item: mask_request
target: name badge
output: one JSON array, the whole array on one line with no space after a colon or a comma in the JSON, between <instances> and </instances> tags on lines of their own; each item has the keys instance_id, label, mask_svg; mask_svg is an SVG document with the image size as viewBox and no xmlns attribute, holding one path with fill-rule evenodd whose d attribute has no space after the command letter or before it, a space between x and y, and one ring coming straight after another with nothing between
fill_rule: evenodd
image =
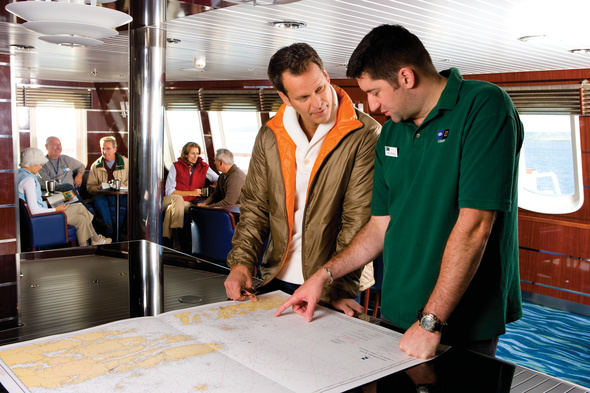
<instances>
[{"instance_id":1,"label":"name badge","mask_svg":"<svg viewBox=\"0 0 590 393\"><path fill-rule=\"evenodd\" d=\"M398 157L398 149L397 147L393 147L385 146L385 155L391 157Z\"/></svg>"}]
</instances>

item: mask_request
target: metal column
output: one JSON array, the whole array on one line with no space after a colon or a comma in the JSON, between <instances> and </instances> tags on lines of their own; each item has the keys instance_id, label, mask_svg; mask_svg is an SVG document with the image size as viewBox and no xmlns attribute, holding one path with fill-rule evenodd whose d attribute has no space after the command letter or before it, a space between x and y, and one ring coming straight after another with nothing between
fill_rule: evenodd
<instances>
[{"instance_id":1,"label":"metal column","mask_svg":"<svg viewBox=\"0 0 590 393\"><path fill-rule=\"evenodd\" d=\"M133 18L129 33L130 74L129 83L129 102L130 106L129 127L129 159L130 165L128 206L129 240L147 240L154 243L160 243L162 236L163 159L164 133L164 95L165 87L166 31L162 28L165 18L166 0L130 0L130 13ZM131 305L135 304L141 299L140 313L132 306L132 316L159 314L163 309L163 299L153 294L162 294L163 288L155 288L163 285L163 277L157 277L164 270L160 267L148 266L139 262L140 258L130 258L130 281L139 277L150 277L150 286L143 285L139 282L130 282L130 288L135 288L139 291L131 291Z\"/></svg>"}]
</instances>

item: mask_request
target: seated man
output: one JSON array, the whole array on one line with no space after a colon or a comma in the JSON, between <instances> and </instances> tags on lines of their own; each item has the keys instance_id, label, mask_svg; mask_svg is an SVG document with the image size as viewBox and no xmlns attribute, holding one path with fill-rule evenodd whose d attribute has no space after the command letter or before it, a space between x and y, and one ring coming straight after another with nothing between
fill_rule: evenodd
<instances>
[{"instance_id":1,"label":"seated man","mask_svg":"<svg viewBox=\"0 0 590 393\"><path fill-rule=\"evenodd\" d=\"M21 151L20 168L18 171L18 186L19 198L23 199L29 207L31 214L37 214L55 212L65 212L68 224L76 227L77 241L79 245L85 246L89 244L94 245L107 244L111 243L111 239L97 234L92 225L93 216L83 205L76 203L68 205L62 205L50 209L42 199L40 186L37 175L42 166L47 162L47 158L45 157L40 149L30 147Z\"/></svg>"},{"instance_id":2,"label":"seated man","mask_svg":"<svg viewBox=\"0 0 590 393\"><path fill-rule=\"evenodd\" d=\"M46 182L52 180L56 182L55 190L63 192L73 190L80 202L87 208L88 208L83 199L78 192L77 188L81 186L83 177L85 170L85 165L75 158L62 154L62 145L60 139L53 136L47 138L45 146L47 152L46 156L48 160L42 167L38 173L41 189L46 190Z\"/></svg>"},{"instance_id":3,"label":"seated man","mask_svg":"<svg viewBox=\"0 0 590 393\"><path fill-rule=\"evenodd\" d=\"M127 158L117 153L117 142L114 137L109 136L101 138L100 143L102 156L93 163L91 167L87 183L87 191L94 196L93 203L94 208L97 214L110 226L107 234L112 235L114 226L111 216L110 207L116 205L116 195L98 195L98 190L102 188L102 183L107 183L112 180L121 179L121 186L128 186L128 170L129 166ZM127 207L127 195L120 195L120 206Z\"/></svg>"},{"instance_id":4,"label":"seated man","mask_svg":"<svg viewBox=\"0 0 590 393\"><path fill-rule=\"evenodd\" d=\"M232 153L227 149L223 148L217 150L215 157L215 163L218 170L222 173L219 177L215 191L204 201L197 206L205 206L212 207L225 206L239 204L240 194L245 181L246 176L243 171L234 164L234 158Z\"/></svg>"},{"instance_id":5,"label":"seated man","mask_svg":"<svg viewBox=\"0 0 590 393\"><path fill-rule=\"evenodd\" d=\"M38 172L41 188L45 190L45 182L52 180L56 181L56 191L64 191L73 190L77 187L80 187L85 169L85 165L76 159L62 153L62 145L60 139L51 135L46 141L45 147L47 150L47 161Z\"/></svg>"}]
</instances>

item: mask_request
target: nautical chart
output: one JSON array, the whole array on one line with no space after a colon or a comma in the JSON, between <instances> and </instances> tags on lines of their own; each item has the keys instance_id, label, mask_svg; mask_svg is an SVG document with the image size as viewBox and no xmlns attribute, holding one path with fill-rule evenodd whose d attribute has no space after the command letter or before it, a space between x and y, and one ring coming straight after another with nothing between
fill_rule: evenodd
<instances>
[{"instance_id":1,"label":"nautical chart","mask_svg":"<svg viewBox=\"0 0 590 393\"><path fill-rule=\"evenodd\" d=\"M127 319L76 332L0 347L0 382L11 392L96 392L100 391L135 392L331 392L347 390L400 370L419 364L422 360L407 356L397 348L401 334L318 306L312 323L306 323L303 318L289 311L276 318L272 314L289 297L281 291L259 296L258 302L222 302L165 313L158 316Z\"/></svg>"}]
</instances>

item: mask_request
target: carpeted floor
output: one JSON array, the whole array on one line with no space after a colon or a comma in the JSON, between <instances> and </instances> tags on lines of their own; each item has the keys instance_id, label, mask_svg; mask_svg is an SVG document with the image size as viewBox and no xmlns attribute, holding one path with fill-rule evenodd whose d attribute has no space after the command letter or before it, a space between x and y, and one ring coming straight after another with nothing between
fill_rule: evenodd
<instances>
[{"instance_id":1,"label":"carpeted floor","mask_svg":"<svg viewBox=\"0 0 590 393\"><path fill-rule=\"evenodd\" d=\"M571 313L529 303L524 301L523 306L524 315L522 319L507 325L507 333L500 337L497 354L498 358L539 372L590 388L590 318Z\"/></svg>"}]
</instances>

